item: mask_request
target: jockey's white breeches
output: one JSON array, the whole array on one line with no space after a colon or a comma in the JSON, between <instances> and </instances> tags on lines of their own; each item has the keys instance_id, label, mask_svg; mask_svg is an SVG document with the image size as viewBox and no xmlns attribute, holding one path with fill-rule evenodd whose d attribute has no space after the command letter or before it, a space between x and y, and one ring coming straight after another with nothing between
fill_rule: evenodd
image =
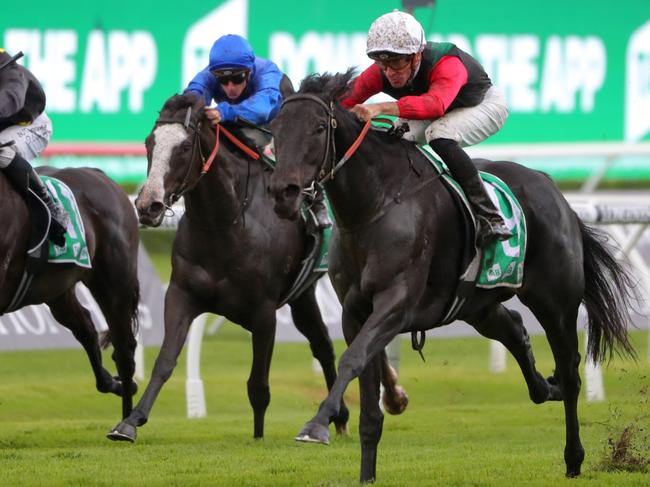
<instances>
[{"instance_id":1,"label":"jockey's white breeches","mask_svg":"<svg viewBox=\"0 0 650 487\"><path fill-rule=\"evenodd\" d=\"M17 153L29 162L39 156L48 144L52 134L52 124L47 114L44 112L30 124L26 125L15 125L7 128L0 132L0 144L13 141L12 145L0 147L0 168L7 167L11 162Z\"/></svg>"},{"instance_id":2,"label":"jockey's white breeches","mask_svg":"<svg viewBox=\"0 0 650 487\"><path fill-rule=\"evenodd\" d=\"M509 113L504 95L497 87L493 86L488 89L482 102L477 106L454 109L436 120L414 120L398 119L394 125L399 126L405 122L409 124L409 131L404 134L403 138L422 144L441 138L455 140L461 147L474 145L486 139L500 130L504 124Z\"/></svg>"}]
</instances>

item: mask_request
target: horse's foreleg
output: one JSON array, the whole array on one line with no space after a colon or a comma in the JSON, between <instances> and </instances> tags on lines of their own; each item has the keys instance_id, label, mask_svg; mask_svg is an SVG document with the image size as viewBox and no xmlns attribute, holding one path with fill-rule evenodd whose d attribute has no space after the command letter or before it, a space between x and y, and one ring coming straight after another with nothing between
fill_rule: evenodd
<instances>
[{"instance_id":1,"label":"horse's foreleg","mask_svg":"<svg viewBox=\"0 0 650 487\"><path fill-rule=\"evenodd\" d=\"M374 482L376 474L377 449L382 433L384 416L379 406L380 379L382 362L381 357L374 357L359 376L360 404L360 417L359 430L361 446L361 459L360 482Z\"/></svg>"},{"instance_id":2,"label":"horse's foreleg","mask_svg":"<svg viewBox=\"0 0 650 487\"><path fill-rule=\"evenodd\" d=\"M247 390L249 399L254 415L254 438L259 439L263 437L265 412L270 402L269 373L273 350L276 326L275 311L274 307L269 307L263 311L260 309L249 325L252 335L253 361L249 378L247 382Z\"/></svg>"},{"instance_id":3,"label":"horse's foreleg","mask_svg":"<svg viewBox=\"0 0 650 487\"><path fill-rule=\"evenodd\" d=\"M336 413L344 392L349 382L360 375L366 367L388 344L401 330L405 318L409 313L407 303L409 297L404 279L399 279L397 284L374 295L372 312L359 331L358 328L359 322L353 319L346 302L344 306L343 330L350 345L341 357L339 364L339 374L329 395L321 404L315 417L307 423L296 438L300 441L307 441L329 443L329 433L327 427L330 418ZM362 458L364 462L362 470L362 481L371 481L375 475L376 446L381 436L381 428L377 423L378 417L372 408L370 414L362 410L362 415L366 414L366 421L374 422L374 430L369 423L364 426L364 432L374 431L374 434L368 434L362 444ZM374 396L375 404L367 407L378 408L378 392ZM378 369L376 378L379 380Z\"/></svg>"},{"instance_id":4,"label":"horse's foreleg","mask_svg":"<svg viewBox=\"0 0 650 487\"><path fill-rule=\"evenodd\" d=\"M110 392L121 395L121 384L102 366L102 358L98 340L98 336L89 313L78 301L73 288L53 301L47 303L53 316L57 321L70 330L85 350L89 359L95 377L97 391L105 393Z\"/></svg>"},{"instance_id":5,"label":"horse's foreleg","mask_svg":"<svg viewBox=\"0 0 650 487\"><path fill-rule=\"evenodd\" d=\"M290 304L293 321L297 329L308 339L313 356L318 360L321 365L328 390L331 390L336 378L335 352L327 328L323 321L314 292L314 285ZM338 434L347 434L347 424L349 417L349 410L342 399L338 413L333 419Z\"/></svg>"},{"instance_id":6,"label":"horse's foreleg","mask_svg":"<svg viewBox=\"0 0 650 487\"><path fill-rule=\"evenodd\" d=\"M176 365L178 356L182 350L191 322L200 312L198 307L194 305L189 295L175 284L171 282L165 297L165 332L163 342L152 372L151 378L143 395L129 416L121 422L107 434L108 439L116 440L135 441L137 434L136 428L145 424L155 401L162 387L171 375Z\"/></svg>"},{"instance_id":7,"label":"horse's foreleg","mask_svg":"<svg viewBox=\"0 0 650 487\"><path fill-rule=\"evenodd\" d=\"M480 318L467 320L479 333L488 338L498 341L504 345L514 357L519 365L527 384L531 400L537 404L550 400L562 400L562 395L558 386L550 383L536 370L535 361L528 334L523 324L520 314L516 311L507 309L504 305L498 304L490 309L487 313L483 310L480 314Z\"/></svg>"}]
</instances>

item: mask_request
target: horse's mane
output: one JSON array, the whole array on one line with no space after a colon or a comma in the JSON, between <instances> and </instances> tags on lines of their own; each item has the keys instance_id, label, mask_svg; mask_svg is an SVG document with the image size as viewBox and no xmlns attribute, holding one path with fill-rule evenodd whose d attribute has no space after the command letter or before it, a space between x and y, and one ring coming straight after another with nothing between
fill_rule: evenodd
<instances>
[{"instance_id":1,"label":"horse's mane","mask_svg":"<svg viewBox=\"0 0 650 487\"><path fill-rule=\"evenodd\" d=\"M196 94L189 92L187 93L174 95L166 101L161 110L161 112L169 112L174 113L178 111L183 109L187 109L187 107L192 107L196 103L197 99Z\"/></svg>"},{"instance_id":2,"label":"horse's mane","mask_svg":"<svg viewBox=\"0 0 650 487\"><path fill-rule=\"evenodd\" d=\"M313 74L305 78L301 83L298 93L311 94L318 96L326 102L335 101L338 109L337 113L337 117L345 117L357 127L361 127L362 123L348 110L342 107L338 102L347 95L348 95L351 89L351 81L354 76L355 67L351 67L345 73L333 73ZM402 144L408 147L414 144L383 132L371 130L366 137L371 139L380 140L384 143L395 144Z\"/></svg>"},{"instance_id":3,"label":"horse's mane","mask_svg":"<svg viewBox=\"0 0 650 487\"><path fill-rule=\"evenodd\" d=\"M337 101L349 92L350 88L350 82L354 74L355 68L350 68L344 73L330 73L326 72L322 74L313 74L305 78L301 83L298 93L308 93L323 96L326 101Z\"/></svg>"}]
</instances>

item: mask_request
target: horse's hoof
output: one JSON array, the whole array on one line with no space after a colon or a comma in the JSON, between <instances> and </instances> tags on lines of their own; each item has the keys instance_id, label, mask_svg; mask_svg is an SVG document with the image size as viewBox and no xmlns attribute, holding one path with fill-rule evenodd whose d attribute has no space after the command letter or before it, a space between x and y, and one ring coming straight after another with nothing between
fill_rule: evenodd
<instances>
[{"instance_id":1,"label":"horse's hoof","mask_svg":"<svg viewBox=\"0 0 650 487\"><path fill-rule=\"evenodd\" d=\"M112 430L106 435L108 439L116 441L127 441L132 443L135 442L137 435L137 429L136 427L125 422L121 422Z\"/></svg>"},{"instance_id":2,"label":"horse's hoof","mask_svg":"<svg viewBox=\"0 0 650 487\"><path fill-rule=\"evenodd\" d=\"M573 469L567 469L566 473L566 477L569 478L575 478L581 475L580 468L579 467L577 470Z\"/></svg>"},{"instance_id":3,"label":"horse's hoof","mask_svg":"<svg viewBox=\"0 0 650 487\"><path fill-rule=\"evenodd\" d=\"M395 391L395 396L388 395L385 389L382 398L382 403L384 407L385 411L392 415L397 415L403 413L406 408L408 404L408 396L405 391L401 386L395 386L394 393Z\"/></svg>"},{"instance_id":4,"label":"horse's hoof","mask_svg":"<svg viewBox=\"0 0 650 487\"><path fill-rule=\"evenodd\" d=\"M301 442L321 443L322 444L329 445L329 428L318 423L312 422L308 422L303 428L300 432L294 439Z\"/></svg>"}]
</instances>

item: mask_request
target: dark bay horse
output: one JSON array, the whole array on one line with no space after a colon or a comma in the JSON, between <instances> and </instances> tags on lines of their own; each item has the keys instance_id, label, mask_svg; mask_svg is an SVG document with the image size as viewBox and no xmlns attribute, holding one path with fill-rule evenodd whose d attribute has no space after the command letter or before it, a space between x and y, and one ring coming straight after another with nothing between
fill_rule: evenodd
<instances>
[{"instance_id":1,"label":"dark bay horse","mask_svg":"<svg viewBox=\"0 0 650 487\"><path fill-rule=\"evenodd\" d=\"M452 302L461 271L461 254L466 238L457 204L423 155L411 143L371 130L352 157L332 174L337 156L352 146L362 129L355 117L335 102L345 93L351 74L312 76L303 81L299 93L285 100L279 116L271 123L278 165L270 183L278 214L292 219L302 200L303 189L322 179L338 225L330 246L330 275L343 308L343 330L349 347L340 358L338 378L326 400L296 438L316 442L328 442L328 420L337 413L341 397L349 382L359 376L360 398L361 482L375 479L377 447L382 433L383 415L378 406L379 374L378 354L398 333L428 330L438 325ZM475 289L459 316L484 336L502 342L519 362L532 402L564 401L566 428L565 460L567 477L578 476L585 455L579 436L577 405L580 387L577 318L579 304L584 302L589 316L589 355L596 360L610 355L616 346L619 353L634 355L627 333L630 281L599 234L582 224L549 176L514 163L477 161L480 169L494 174L507 183L521 203L527 220L528 242L523 283L520 288ZM555 373L547 379L537 371L528 336L519 314L504 307L501 303L515 294L533 312L545 330L556 363Z\"/></svg>"},{"instance_id":2,"label":"dark bay horse","mask_svg":"<svg viewBox=\"0 0 650 487\"><path fill-rule=\"evenodd\" d=\"M97 390L104 393L110 392L122 397L122 417L128 416L132 408L132 399L136 386L132 379L135 370L134 355L136 344L137 311L139 300L139 286L137 274L138 224L133 207L126 193L101 171L87 168L55 170L43 167L39 172L63 181L74 193L83 221L92 268L85 268L67 263L46 264L43 270L34 277L32 283L19 307L43 303L47 304L56 320L70 330L86 351L95 376ZM4 228L0 235L0 250L5 263L0 269L0 310L7 310L24 272L30 229L30 217L26 204L4 176L0 176L0 221L4 222ZM80 304L75 293L75 285L79 282L85 284L97 302L106 320L114 349L113 356L119 376L114 378L103 366L98 337L89 312Z\"/></svg>"},{"instance_id":3,"label":"dark bay horse","mask_svg":"<svg viewBox=\"0 0 650 487\"><path fill-rule=\"evenodd\" d=\"M219 314L244 327L252 336L253 361L247 385L249 401L254 412L254 438L262 438L264 433L264 416L270 401L269 374L276 328L276 312L299 270L309 244L302 220L290 222L277 217L266 191L271 170L264 163L252 159L225 137L220 137L220 146L209 171L202 172L208 154L216 147L217 135L204 114L204 102L189 94L174 96L165 103L151 133L147 138L148 178L136 201L141 223L153 226L160 225L166 208L182 195L185 201L185 212L179 223L172 251L172 275L165 299L165 337L147 388L131 415L119 424L108 435L110 439L135 441L138 426L146 423L154 402L162 387L171 375L193 319L204 312ZM322 321L313 286L288 303L297 329L308 339L314 357L321 363L328 389L333 385L336 375L334 350L326 327ZM349 413L342 399L332 417L338 431L345 432Z\"/></svg>"}]
</instances>

